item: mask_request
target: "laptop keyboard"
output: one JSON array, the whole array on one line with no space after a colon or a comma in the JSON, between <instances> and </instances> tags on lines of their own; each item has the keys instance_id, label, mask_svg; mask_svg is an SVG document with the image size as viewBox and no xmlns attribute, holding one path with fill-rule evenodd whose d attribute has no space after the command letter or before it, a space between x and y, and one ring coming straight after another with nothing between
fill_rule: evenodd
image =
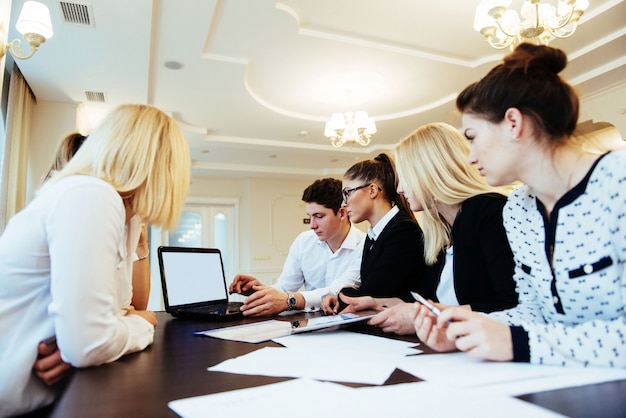
<instances>
[{"instance_id":1,"label":"laptop keyboard","mask_svg":"<svg viewBox=\"0 0 626 418\"><path fill-rule=\"evenodd\" d=\"M226 302L228 303L217 304L210 307L204 306L193 307L189 307L185 308L185 312L194 313L210 313L215 314L220 313L224 313L230 310L238 310L240 305L241 304L230 302Z\"/></svg>"}]
</instances>

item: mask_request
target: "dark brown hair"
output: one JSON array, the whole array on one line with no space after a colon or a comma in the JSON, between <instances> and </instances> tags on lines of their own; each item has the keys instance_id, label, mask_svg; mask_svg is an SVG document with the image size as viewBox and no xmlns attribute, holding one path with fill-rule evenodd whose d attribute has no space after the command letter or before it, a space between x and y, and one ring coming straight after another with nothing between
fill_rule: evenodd
<instances>
[{"instance_id":1,"label":"dark brown hair","mask_svg":"<svg viewBox=\"0 0 626 418\"><path fill-rule=\"evenodd\" d=\"M77 132L69 134L61 140L57 147L55 158L55 160L45 176L44 181L50 178L55 171L60 171L72 158L81 147L87 137Z\"/></svg>"},{"instance_id":2,"label":"dark brown hair","mask_svg":"<svg viewBox=\"0 0 626 418\"><path fill-rule=\"evenodd\" d=\"M316 203L333 210L336 215L342 204L342 183L340 180L332 178L324 178L315 181L304 190L302 200L307 203Z\"/></svg>"},{"instance_id":3,"label":"dark brown hair","mask_svg":"<svg viewBox=\"0 0 626 418\"><path fill-rule=\"evenodd\" d=\"M560 141L572 135L576 127L579 113L579 100L573 88L558 75L567 66L567 56L562 50L547 46L521 43L504 60L479 81L468 86L457 96L456 105L459 111L478 115L493 123L499 123L503 119L508 108L516 108L523 114L531 118L541 133L556 141Z\"/></svg>"}]
</instances>

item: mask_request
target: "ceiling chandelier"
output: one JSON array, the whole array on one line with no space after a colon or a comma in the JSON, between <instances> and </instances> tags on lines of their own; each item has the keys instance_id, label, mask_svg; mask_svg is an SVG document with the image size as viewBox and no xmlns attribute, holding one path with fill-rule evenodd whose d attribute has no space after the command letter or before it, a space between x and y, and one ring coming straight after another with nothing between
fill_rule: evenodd
<instances>
[{"instance_id":1,"label":"ceiling chandelier","mask_svg":"<svg viewBox=\"0 0 626 418\"><path fill-rule=\"evenodd\" d=\"M482 34L492 47L497 49L512 48L520 42L530 42L546 45L554 38L567 38L574 33L578 25L580 17L589 6L589 0L559 0L556 7L548 2L540 0L524 0L519 15L516 11L508 9L512 0L482 0L477 7L474 22L474 29Z\"/></svg>"},{"instance_id":2,"label":"ceiling chandelier","mask_svg":"<svg viewBox=\"0 0 626 418\"><path fill-rule=\"evenodd\" d=\"M357 143L362 146L367 146L370 142L372 137L376 132L376 128L374 120L368 117L367 111L359 111L357 112L333 113L330 118L326 123L324 135L329 138L333 147L340 147L347 143Z\"/></svg>"}]
</instances>

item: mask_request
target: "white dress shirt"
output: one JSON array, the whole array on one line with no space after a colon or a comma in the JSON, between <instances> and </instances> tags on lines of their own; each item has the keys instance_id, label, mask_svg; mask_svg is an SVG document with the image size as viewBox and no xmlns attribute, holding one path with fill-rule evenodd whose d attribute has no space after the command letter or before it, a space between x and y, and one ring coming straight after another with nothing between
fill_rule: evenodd
<instances>
[{"instance_id":1,"label":"white dress shirt","mask_svg":"<svg viewBox=\"0 0 626 418\"><path fill-rule=\"evenodd\" d=\"M386 226L391 220L399 211L399 209L397 206L393 206L379 221L374 227L369 226L367 234L371 240L375 241L382 232Z\"/></svg>"},{"instance_id":2,"label":"white dress shirt","mask_svg":"<svg viewBox=\"0 0 626 418\"><path fill-rule=\"evenodd\" d=\"M296 292L304 285L303 295L305 300L305 309L310 310L319 308L322 298L329 293L336 294L344 287L357 287L360 283L360 268L365 234L351 224L349 232L338 250L333 253L327 243L319 240L315 232L311 230L301 233L294 241L291 246L281 274L273 287L280 291L287 292Z\"/></svg>"},{"instance_id":3,"label":"white dress shirt","mask_svg":"<svg viewBox=\"0 0 626 418\"><path fill-rule=\"evenodd\" d=\"M449 306L458 306L459 304L456 294L454 283L454 269L453 246L449 246L446 250L444 266L440 275L440 279L436 291L437 298L439 302Z\"/></svg>"}]
</instances>

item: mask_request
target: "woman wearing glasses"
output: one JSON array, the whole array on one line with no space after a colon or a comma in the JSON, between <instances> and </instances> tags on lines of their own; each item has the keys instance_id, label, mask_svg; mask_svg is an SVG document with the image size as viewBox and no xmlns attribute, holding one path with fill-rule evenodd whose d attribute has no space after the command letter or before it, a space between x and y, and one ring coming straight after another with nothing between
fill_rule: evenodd
<instances>
[{"instance_id":1,"label":"woman wearing glasses","mask_svg":"<svg viewBox=\"0 0 626 418\"><path fill-rule=\"evenodd\" d=\"M424 297L448 306L463 306L471 310L482 312L491 312L511 308L517 305L518 298L513 277L514 264L513 257L505 232L502 219L502 211L507 199L490 186L468 162L470 147L463 135L456 128L444 123L431 123L417 129L398 144L395 151L399 181L398 191L405 196L412 210L420 214L424 235L424 255L426 266L423 277L415 284L415 289ZM415 334L414 319L418 307L411 303L400 303L400 299L388 300L364 297L360 298L345 298L352 310L376 309L382 311L368 323L381 327L382 331L402 334ZM383 310L382 305L391 307Z\"/></svg>"},{"instance_id":2,"label":"woman wearing glasses","mask_svg":"<svg viewBox=\"0 0 626 418\"><path fill-rule=\"evenodd\" d=\"M343 180L343 190L344 204L353 223L368 221L370 225L364 247L361 268L361 283L359 288L345 288L339 293L348 296L369 296L381 298L399 298L406 301L411 300L410 291L414 289L416 281L421 277L424 266L423 253L423 239L422 232L405 198L397 192L397 179L393 162L387 154L380 154L373 160L367 160L356 163L345 173ZM322 308L326 314L336 313L342 309L339 304L341 296L327 295L322 304Z\"/></svg>"}]
</instances>

